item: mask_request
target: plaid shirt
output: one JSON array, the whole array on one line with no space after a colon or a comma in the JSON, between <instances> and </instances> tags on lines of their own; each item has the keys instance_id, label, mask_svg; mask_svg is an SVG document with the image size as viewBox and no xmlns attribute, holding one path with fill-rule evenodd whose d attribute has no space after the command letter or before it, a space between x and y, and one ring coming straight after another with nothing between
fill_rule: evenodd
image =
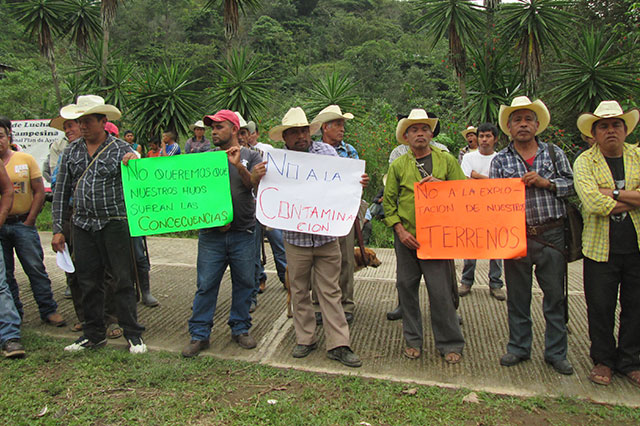
<instances>
[{"instance_id":1,"label":"plaid shirt","mask_svg":"<svg viewBox=\"0 0 640 426\"><path fill-rule=\"evenodd\" d=\"M554 193L546 189L531 186L527 186L525 190L525 199L526 221L527 225L537 225L564 217L566 213L565 204L561 199L574 194L573 181L573 174L569 162L561 148L551 145L555 149L558 174L555 169L549 153L548 144L538 142L538 147L533 164L530 168L543 178L552 181L556 186L556 192ZM490 171L490 178L520 178L529 171L527 167L514 148L515 143L511 142L506 148L500 151L492 161Z\"/></svg>"},{"instance_id":2,"label":"plaid shirt","mask_svg":"<svg viewBox=\"0 0 640 426\"><path fill-rule=\"evenodd\" d=\"M582 239L583 252L586 257L598 262L607 262L609 258L610 213L616 205L616 200L599 192L599 188L615 189L614 181L609 167L598 146L594 145L579 156L575 162L575 187L582 204L582 209L584 224ZM623 149L623 157L625 172L625 190L640 191L640 148L625 143ZM636 208L628 212L635 228L640 243L640 209Z\"/></svg>"},{"instance_id":3,"label":"plaid shirt","mask_svg":"<svg viewBox=\"0 0 640 426\"><path fill-rule=\"evenodd\" d=\"M284 240L293 245L301 247L319 247L324 245L337 239L336 237L304 233L291 231L283 230L283 234ZM308 152L314 154L336 156L338 155L335 149L331 146L323 142L312 142Z\"/></svg>"},{"instance_id":4,"label":"plaid shirt","mask_svg":"<svg viewBox=\"0 0 640 426\"><path fill-rule=\"evenodd\" d=\"M87 171L89 165L93 158L88 153L86 143L82 138L67 146L64 152L58 172L52 210L53 228L53 234L62 233L62 220L64 211L70 207L68 202L73 196L73 224L87 231L97 231L103 229L110 220L126 220L126 214L121 175L120 162L126 153L134 152L130 145L126 142L108 135L106 140L95 151L94 156L101 152L104 147L109 146L100 155ZM83 179L77 184L86 169Z\"/></svg>"},{"instance_id":5,"label":"plaid shirt","mask_svg":"<svg viewBox=\"0 0 640 426\"><path fill-rule=\"evenodd\" d=\"M343 141L341 141L338 145L338 146L334 148L339 156L343 158L346 158L359 159L359 157L356 149L350 144L348 144Z\"/></svg>"}]
</instances>

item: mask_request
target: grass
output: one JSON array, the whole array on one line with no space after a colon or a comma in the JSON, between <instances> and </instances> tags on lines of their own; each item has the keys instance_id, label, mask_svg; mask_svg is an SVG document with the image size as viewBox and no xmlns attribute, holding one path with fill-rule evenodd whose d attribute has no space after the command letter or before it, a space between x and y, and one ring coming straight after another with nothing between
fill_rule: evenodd
<instances>
[{"instance_id":1,"label":"grass","mask_svg":"<svg viewBox=\"0 0 640 426\"><path fill-rule=\"evenodd\" d=\"M479 392L480 404L461 402L468 391L447 389L348 376L333 376L282 369L250 363L224 360L203 356L188 361L173 353L157 352L135 356L120 348L107 347L95 352L71 354L62 351L65 341L36 334L27 330L23 339L28 352L26 360L1 360L0 379L3 390L0 394L0 412L3 424L18 425L92 424L96 425L157 424L181 425L189 424L242 425L406 425L469 425L520 424L586 425L605 424L636 425L640 422L640 409L616 407L563 398L516 398ZM45 406L48 412L38 418Z\"/></svg>"}]
</instances>

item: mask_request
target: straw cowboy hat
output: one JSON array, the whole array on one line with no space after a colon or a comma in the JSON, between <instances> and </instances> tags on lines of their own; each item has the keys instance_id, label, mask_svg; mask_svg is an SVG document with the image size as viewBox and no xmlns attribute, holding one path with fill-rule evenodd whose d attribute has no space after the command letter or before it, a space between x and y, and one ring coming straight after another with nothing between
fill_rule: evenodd
<instances>
[{"instance_id":1,"label":"straw cowboy hat","mask_svg":"<svg viewBox=\"0 0 640 426\"><path fill-rule=\"evenodd\" d=\"M403 136L406 131L411 125L419 123L423 123L429 125L433 132L439 120L436 118L429 117L427 113L424 109L413 109L407 118L403 118L398 121L396 129L396 138L399 143L406 145L407 143Z\"/></svg>"},{"instance_id":2,"label":"straw cowboy hat","mask_svg":"<svg viewBox=\"0 0 640 426\"><path fill-rule=\"evenodd\" d=\"M465 130L461 131L461 133L462 137L466 139L467 134L470 133L476 133L477 135L477 128L476 128L473 126L468 126Z\"/></svg>"},{"instance_id":3,"label":"straw cowboy hat","mask_svg":"<svg viewBox=\"0 0 640 426\"><path fill-rule=\"evenodd\" d=\"M240 128L244 128L247 126L247 122L246 121L239 112L236 111L235 113L238 118L239 122L239 126Z\"/></svg>"},{"instance_id":4,"label":"straw cowboy hat","mask_svg":"<svg viewBox=\"0 0 640 426\"><path fill-rule=\"evenodd\" d=\"M201 120L199 120L194 123L188 126L191 131L193 131L197 128L201 128L204 129L207 127L203 124L205 123Z\"/></svg>"},{"instance_id":5,"label":"straw cowboy hat","mask_svg":"<svg viewBox=\"0 0 640 426\"><path fill-rule=\"evenodd\" d=\"M121 112L115 106L107 104L101 96L93 95L84 95L82 96L78 96L76 104L70 104L61 108L60 115L63 119L75 119L92 114L101 114L106 116L109 121L118 120L121 116Z\"/></svg>"},{"instance_id":6,"label":"straw cowboy hat","mask_svg":"<svg viewBox=\"0 0 640 426\"><path fill-rule=\"evenodd\" d=\"M286 130L290 128L310 126L310 134L315 134L322 124L318 122L309 124L305 113L301 107L295 107L288 110L282 120L282 124L274 127L269 132L269 137L275 141L284 141L282 134Z\"/></svg>"},{"instance_id":7,"label":"straw cowboy hat","mask_svg":"<svg viewBox=\"0 0 640 426\"><path fill-rule=\"evenodd\" d=\"M500 106L499 117L499 125L501 129L506 135L511 136L507 125L509 117L515 110L527 109L536 113L538 119L539 125L536 135L540 134L546 129L550 122L550 114L545 104L539 99L533 102L531 102L529 98L525 96L521 96L513 99L510 106L502 105Z\"/></svg>"},{"instance_id":8,"label":"straw cowboy hat","mask_svg":"<svg viewBox=\"0 0 640 426\"><path fill-rule=\"evenodd\" d=\"M354 115L350 113L343 113L338 105L330 105L322 110L312 121L312 123L321 123L321 124L340 119L349 120L353 119Z\"/></svg>"},{"instance_id":9,"label":"straw cowboy hat","mask_svg":"<svg viewBox=\"0 0 640 426\"><path fill-rule=\"evenodd\" d=\"M627 129L627 135L629 135L635 128L640 118L640 111L636 108L630 110L625 114L617 101L602 101L593 113L584 113L579 116L577 120L577 127L584 136L593 137L592 132L593 123L601 119L610 118L617 118L622 120L625 122Z\"/></svg>"},{"instance_id":10,"label":"straw cowboy hat","mask_svg":"<svg viewBox=\"0 0 640 426\"><path fill-rule=\"evenodd\" d=\"M68 120L60 116L58 116L50 121L48 125L49 127L54 128L61 131L64 131L64 122Z\"/></svg>"}]
</instances>

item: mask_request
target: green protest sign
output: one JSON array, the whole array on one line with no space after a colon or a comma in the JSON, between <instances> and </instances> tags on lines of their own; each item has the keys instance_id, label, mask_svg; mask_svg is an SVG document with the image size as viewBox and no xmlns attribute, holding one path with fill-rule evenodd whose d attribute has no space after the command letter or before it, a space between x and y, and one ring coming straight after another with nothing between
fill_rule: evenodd
<instances>
[{"instance_id":1,"label":"green protest sign","mask_svg":"<svg viewBox=\"0 0 640 426\"><path fill-rule=\"evenodd\" d=\"M220 226L226 225L232 221L233 215L227 155L224 151L131 160L127 166L121 164L124 195L130 232L132 236L141 236Z\"/></svg>"}]
</instances>

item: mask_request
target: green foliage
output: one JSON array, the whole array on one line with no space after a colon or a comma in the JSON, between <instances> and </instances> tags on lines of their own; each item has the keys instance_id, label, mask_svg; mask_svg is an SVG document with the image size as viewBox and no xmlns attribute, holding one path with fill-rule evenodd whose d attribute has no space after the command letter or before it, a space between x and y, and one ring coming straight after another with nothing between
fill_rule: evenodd
<instances>
[{"instance_id":1,"label":"green foliage","mask_svg":"<svg viewBox=\"0 0 640 426\"><path fill-rule=\"evenodd\" d=\"M240 13L245 14L250 10L255 11L261 6L262 0L207 0L204 9L214 9L219 8L222 4L223 12L223 18L225 26L225 33L229 38L233 36L237 33L239 22Z\"/></svg>"},{"instance_id":2,"label":"green foliage","mask_svg":"<svg viewBox=\"0 0 640 426\"><path fill-rule=\"evenodd\" d=\"M26 0L21 2L12 4L17 19L24 27L30 38L37 41L41 54L49 60L53 55L54 37L63 35L65 27L65 14L69 11L68 5L65 1L57 0Z\"/></svg>"},{"instance_id":3,"label":"green foliage","mask_svg":"<svg viewBox=\"0 0 640 426\"><path fill-rule=\"evenodd\" d=\"M224 61L223 65L218 65L216 73L220 81L213 91L213 106L217 109L228 109L240 112L243 117L250 119L260 116L265 111L268 100L268 92L267 85L269 80L266 74L267 68L263 67L257 57L248 58L246 49L231 51L229 59Z\"/></svg>"},{"instance_id":4,"label":"green foliage","mask_svg":"<svg viewBox=\"0 0 640 426\"><path fill-rule=\"evenodd\" d=\"M334 72L315 82L312 87L308 90L310 100L305 108L309 116L316 116L321 110L330 105L339 105L343 111L348 110L350 106L355 105L357 98L353 90L357 87L357 83L353 82L346 76L342 76Z\"/></svg>"},{"instance_id":5,"label":"green foliage","mask_svg":"<svg viewBox=\"0 0 640 426\"><path fill-rule=\"evenodd\" d=\"M572 61L564 61L558 64L556 68L549 73L553 76L551 83L554 87L554 93L557 97L556 102L575 111L593 111L602 100L616 99L621 100L628 96L630 89L640 89L640 84L637 79L638 68L636 63L628 63L625 52L615 54L614 38L607 38L603 31L591 29L582 32L577 49L567 49L564 53Z\"/></svg>"},{"instance_id":6,"label":"green foliage","mask_svg":"<svg viewBox=\"0 0 640 426\"><path fill-rule=\"evenodd\" d=\"M46 67L35 59L29 60L18 60L12 61L17 70L4 73L4 78L0 80L2 88L0 92L0 114L13 119L51 118L57 110L56 96L51 83L51 75L47 72Z\"/></svg>"},{"instance_id":7,"label":"green foliage","mask_svg":"<svg viewBox=\"0 0 640 426\"><path fill-rule=\"evenodd\" d=\"M129 115L134 121L134 132L144 141L155 135L167 130L173 130L179 133L187 133L189 125L202 115L202 94L192 88L195 82L191 77L191 67L174 64L164 64L159 67L150 67L144 70L140 76L135 79L136 87L130 97Z\"/></svg>"},{"instance_id":8,"label":"green foliage","mask_svg":"<svg viewBox=\"0 0 640 426\"><path fill-rule=\"evenodd\" d=\"M96 2L92 0L69 0L69 12L65 17L68 23L67 31L71 40L81 51L86 52L90 41L94 40L102 31L100 20L100 9Z\"/></svg>"}]
</instances>

